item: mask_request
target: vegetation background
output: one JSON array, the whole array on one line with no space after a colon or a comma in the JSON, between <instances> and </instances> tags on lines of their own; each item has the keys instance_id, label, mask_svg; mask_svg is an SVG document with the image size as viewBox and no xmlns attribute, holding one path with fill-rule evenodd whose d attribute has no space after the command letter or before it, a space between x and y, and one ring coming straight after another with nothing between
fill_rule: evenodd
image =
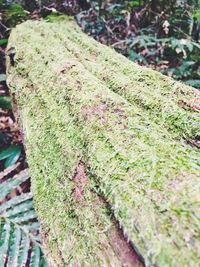
<instances>
[{"instance_id":1,"label":"vegetation background","mask_svg":"<svg viewBox=\"0 0 200 267\"><path fill-rule=\"evenodd\" d=\"M83 30L100 42L113 47L131 60L150 67L196 88L200 88L200 0L194 0L140 0L136 1L108 0L59 0L55 1L43 0L38 1L22 0L17 1L7 0L0 0L0 266L45 266L40 240L39 231L39 224L32 203L32 197L30 191L30 179L27 172L27 166L22 141L23 137L18 128L13 113L16 107L12 108L6 83L5 66L5 56L9 55L14 61L14 51L5 51L10 31L15 25L29 19L38 19L43 18L50 21L62 18L63 14L73 15Z\"/></svg>"}]
</instances>

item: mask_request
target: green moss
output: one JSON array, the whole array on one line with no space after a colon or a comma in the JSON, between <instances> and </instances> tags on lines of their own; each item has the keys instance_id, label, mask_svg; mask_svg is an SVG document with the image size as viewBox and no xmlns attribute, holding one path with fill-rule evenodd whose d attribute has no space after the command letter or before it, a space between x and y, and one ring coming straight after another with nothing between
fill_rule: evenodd
<instances>
[{"instance_id":1,"label":"green moss","mask_svg":"<svg viewBox=\"0 0 200 267\"><path fill-rule=\"evenodd\" d=\"M193 107L200 96L195 89L176 82L149 69L143 68L129 61L109 48L99 44L85 35L71 22L52 23L40 22L26 22L15 29L10 36L9 45L14 45L16 50L16 67L8 66L8 82L12 91L17 99L25 132L25 140L32 179L36 207L43 226L44 233L49 233L46 243L58 264L71 262L75 266L102 266L105 256L98 244L103 239L108 244L106 233L103 237L98 232L105 232L106 227L112 223L105 206L100 209L94 205L98 198L92 193L97 186L111 206L116 217L145 259L146 266L197 266L199 261L199 226L200 216L199 212L200 166L200 153L198 149L187 145L183 138L194 138L199 135L200 123L199 113ZM86 163L92 175L85 194L86 207L81 207L72 198L74 183L72 179L80 158ZM110 247L109 261L104 266L121 266Z\"/></svg>"},{"instance_id":2,"label":"green moss","mask_svg":"<svg viewBox=\"0 0 200 267\"><path fill-rule=\"evenodd\" d=\"M61 13L57 12L53 12L53 13L49 15L46 17L45 18L46 21L49 22L53 23L54 22L70 21L74 20L73 19L73 17L65 16L67 15L62 15Z\"/></svg>"},{"instance_id":3,"label":"green moss","mask_svg":"<svg viewBox=\"0 0 200 267\"><path fill-rule=\"evenodd\" d=\"M31 98L31 102L29 106L24 109L21 115L23 122L30 122L24 124L26 135L26 151L30 166L31 176L37 178L32 180L32 189L35 194L35 205L38 211L38 215L41 220L42 228L45 235L44 241L48 244L48 249L51 253L55 262L59 266L67 266L72 263L76 266L93 266L94 260L98 266L112 266L120 266L120 261L116 256L109 242L107 234L112 223L112 219L107 213L106 207L99 200L98 196L94 194L95 183L91 176L91 181L84 190L84 202L78 203L73 196L73 191L75 186L72 178L75 173L81 154L80 148L81 144L70 136L76 133L72 126L71 131L62 136L57 136L62 127L61 123L57 122L47 114L44 104L33 92ZM35 121L37 121L37 128L35 128ZM108 265L104 265L106 261ZM75 142L75 147L72 146Z\"/></svg>"}]
</instances>

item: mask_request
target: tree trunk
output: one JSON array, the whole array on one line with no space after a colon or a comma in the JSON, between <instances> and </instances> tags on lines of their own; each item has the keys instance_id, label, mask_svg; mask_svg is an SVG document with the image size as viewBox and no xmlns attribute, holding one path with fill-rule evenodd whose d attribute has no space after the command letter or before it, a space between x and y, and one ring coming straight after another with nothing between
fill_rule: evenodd
<instances>
[{"instance_id":1,"label":"tree trunk","mask_svg":"<svg viewBox=\"0 0 200 267\"><path fill-rule=\"evenodd\" d=\"M198 149L200 126L199 105L200 95L198 91L164 76L157 72L134 64L120 54L88 37L71 21L55 23L39 22L25 22L13 30L8 44L15 47L16 52L14 67L7 61L8 84L17 101L25 138L26 152L32 179L32 189L34 196L34 201L41 223L43 238L48 257L51 257L57 266L137 266L144 261L147 266L197 266L199 261L199 251L200 241L198 237L199 227L198 223L199 217L199 168L200 154Z\"/></svg>"}]
</instances>

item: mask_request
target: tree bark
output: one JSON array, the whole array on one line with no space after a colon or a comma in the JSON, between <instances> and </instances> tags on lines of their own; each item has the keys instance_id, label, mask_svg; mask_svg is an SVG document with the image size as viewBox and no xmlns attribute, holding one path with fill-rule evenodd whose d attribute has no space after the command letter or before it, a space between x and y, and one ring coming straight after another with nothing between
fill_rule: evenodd
<instances>
[{"instance_id":1,"label":"tree bark","mask_svg":"<svg viewBox=\"0 0 200 267\"><path fill-rule=\"evenodd\" d=\"M156 72L133 63L113 50L88 37L71 21L53 23L29 21L18 26L12 31L9 43L16 51L14 67L7 59L7 68L8 84L17 101L25 138L26 153L31 173L35 207L39 215L46 250L57 266L136 266L144 263L136 257L133 247L144 260L147 266L198 266L200 241L197 235L199 215L199 168L200 154L198 149L200 126L199 106L200 94L197 90L175 81Z\"/></svg>"}]
</instances>

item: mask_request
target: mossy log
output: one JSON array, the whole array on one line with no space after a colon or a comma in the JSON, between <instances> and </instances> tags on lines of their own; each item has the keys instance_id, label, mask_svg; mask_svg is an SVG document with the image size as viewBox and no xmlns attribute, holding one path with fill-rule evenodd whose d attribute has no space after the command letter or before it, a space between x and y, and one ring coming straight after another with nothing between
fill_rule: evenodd
<instances>
[{"instance_id":1,"label":"mossy log","mask_svg":"<svg viewBox=\"0 0 200 267\"><path fill-rule=\"evenodd\" d=\"M68 20L61 22L51 23L43 22L25 22L12 31L9 42L9 47L13 46L16 50L14 67L7 61L8 83L14 100L18 107L18 116L23 130L24 142L32 180L32 189L34 196L34 201L41 223L43 239L48 257L58 266L135 266L139 265L154 266L198 266L200 261L200 153L199 149L200 129L200 95L197 90L164 76L157 72L133 63L112 49L98 43L83 33L73 21ZM137 259L134 250L139 255Z\"/></svg>"}]
</instances>

